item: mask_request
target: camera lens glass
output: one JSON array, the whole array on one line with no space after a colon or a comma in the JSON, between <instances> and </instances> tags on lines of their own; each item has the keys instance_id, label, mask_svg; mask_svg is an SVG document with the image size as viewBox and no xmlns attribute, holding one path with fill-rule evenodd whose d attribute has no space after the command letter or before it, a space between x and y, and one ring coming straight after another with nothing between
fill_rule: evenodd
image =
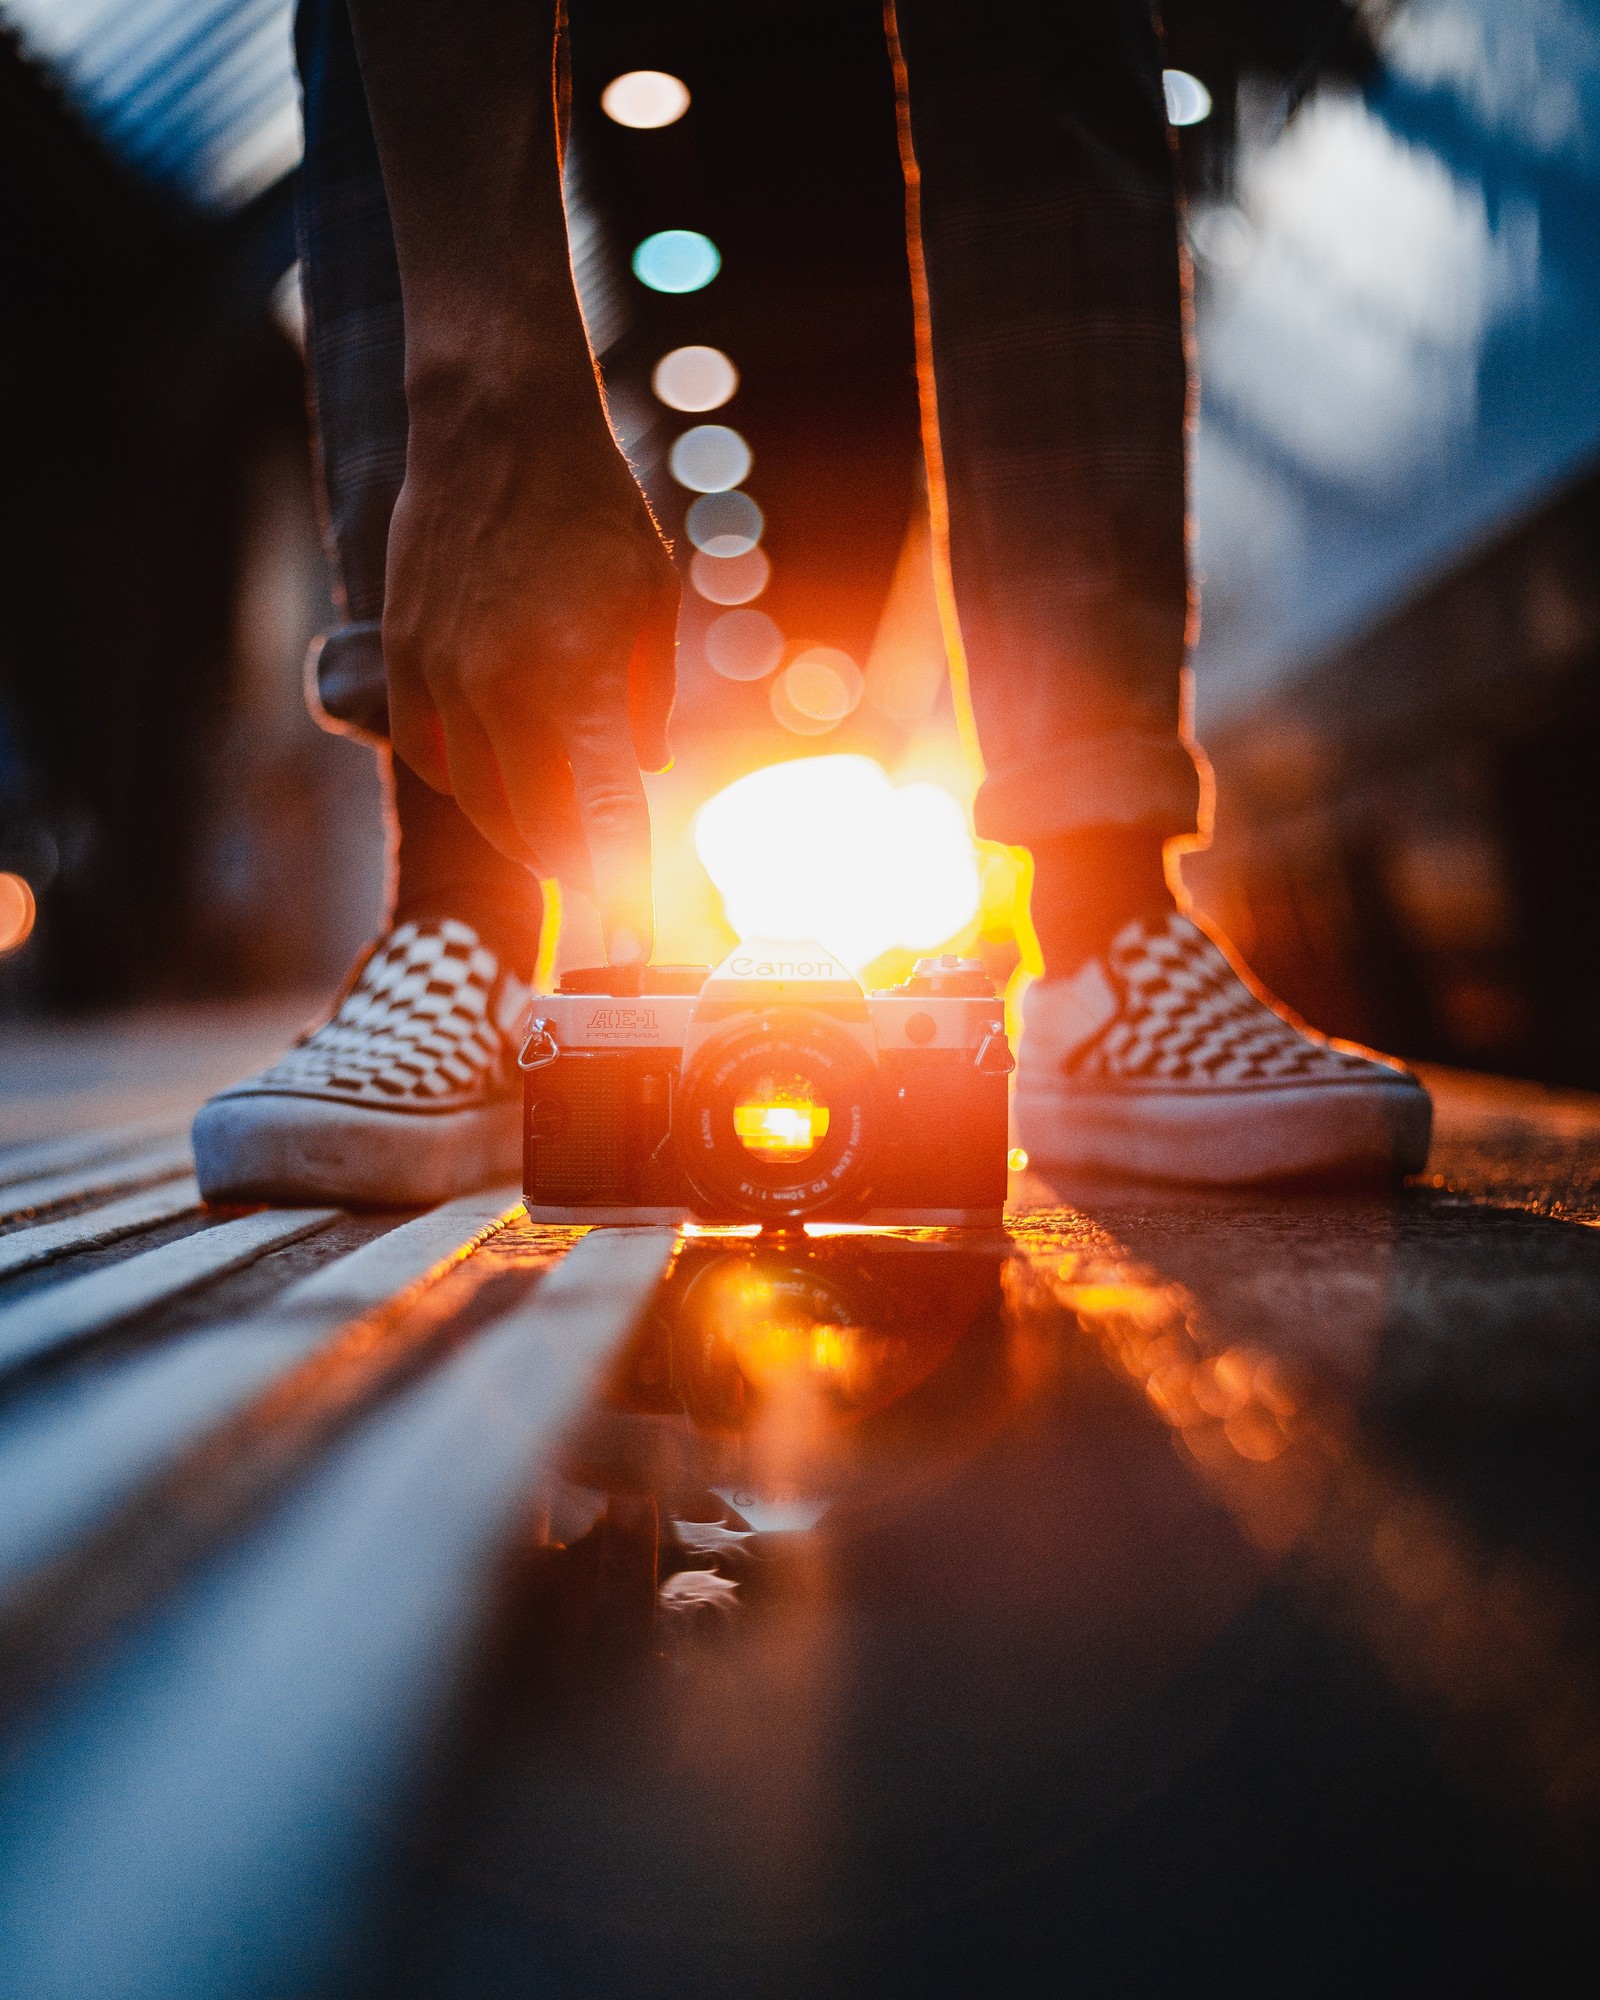
<instances>
[{"instance_id":1,"label":"camera lens glass","mask_svg":"<svg viewBox=\"0 0 1600 2000\"><path fill-rule=\"evenodd\" d=\"M673 1144L703 1212L792 1219L859 1206L866 1196L880 1118L876 1063L851 1034L814 1010L780 1009L740 1014L707 1040L683 1081L673 1116Z\"/></svg>"},{"instance_id":2,"label":"camera lens glass","mask_svg":"<svg viewBox=\"0 0 1600 2000\"><path fill-rule=\"evenodd\" d=\"M740 1093L731 1110L735 1133L745 1149L759 1160L780 1164L793 1164L811 1157L829 1130L830 1111L812 1080L797 1072L782 1074L765 1073L752 1080Z\"/></svg>"}]
</instances>

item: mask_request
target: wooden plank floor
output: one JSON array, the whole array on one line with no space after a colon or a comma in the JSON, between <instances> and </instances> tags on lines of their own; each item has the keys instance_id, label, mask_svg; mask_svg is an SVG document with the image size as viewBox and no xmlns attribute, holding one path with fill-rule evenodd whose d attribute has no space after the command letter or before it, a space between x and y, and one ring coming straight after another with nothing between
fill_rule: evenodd
<instances>
[{"instance_id":1,"label":"wooden plank floor","mask_svg":"<svg viewBox=\"0 0 1600 2000\"><path fill-rule=\"evenodd\" d=\"M416 1215L201 1210L169 1124L24 1138L0 1161L0 1992L55 1996L837 1994L1072 1992L1551 1990L1564 1955L1588 1952L1587 1889L1600 1848L1600 1544L1593 1435L1600 1412L1600 1099L1440 1073L1436 1148L1425 1180L1392 1196L1210 1196L1017 1178L1006 1232L831 1231L774 1244L722 1234L532 1228L508 1187Z\"/></svg>"}]
</instances>

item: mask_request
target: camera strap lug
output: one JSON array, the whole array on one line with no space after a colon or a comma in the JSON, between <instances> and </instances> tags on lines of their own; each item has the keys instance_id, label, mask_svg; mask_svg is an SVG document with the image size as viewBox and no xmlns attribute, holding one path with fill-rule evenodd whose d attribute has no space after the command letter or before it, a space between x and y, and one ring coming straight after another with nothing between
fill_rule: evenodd
<instances>
[{"instance_id":1,"label":"camera strap lug","mask_svg":"<svg viewBox=\"0 0 1600 2000\"><path fill-rule=\"evenodd\" d=\"M974 1065L981 1073L1008 1075L1015 1069L1015 1061L1002 1028L997 1028L989 1031L977 1048Z\"/></svg>"},{"instance_id":2,"label":"camera strap lug","mask_svg":"<svg viewBox=\"0 0 1600 2000\"><path fill-rule=\"evenodd\" d=\"M517 1059L519 1069L528 1072L547 1067L558 1059L560 1051L547 1018L537 1017L530 1022L529 1029Z\"/></svg>"}]
</instances>

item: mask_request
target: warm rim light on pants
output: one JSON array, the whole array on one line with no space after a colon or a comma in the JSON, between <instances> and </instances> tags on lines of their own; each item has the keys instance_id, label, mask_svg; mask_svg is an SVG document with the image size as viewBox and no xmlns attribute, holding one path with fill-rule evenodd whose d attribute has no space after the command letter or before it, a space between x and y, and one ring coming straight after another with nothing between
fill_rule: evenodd
<instances>
[{"instance_id":1,"label":"warm rim light on pants","mask_svg":"<svg viewBox=\"0 0 1600 2000\"><path fill-rule=\"evenodd\" d=\"M902 93L902 136L920 220L920 326L936 389L935 510L947 504L950 564L987 777L977 805L980 832L1019 844L1082 827L1119 825L1178 835L1195 827L1200 781L1181 726L1188 589L1185 542L1186 312L1171 140L1165 117L1158 32L1146 0L1015 0L981 18L953 0L901 0L888 22ZM345 617L318 664L321 701L332 716L381 737L385 726L380 628L388 521L404 473L406 427L400 285L377 157L343 0L302 0L296 29L308 129L299 218L319 456ZM448 802L433 804L403 779L401 829L453 857L446 878L480 865L499 881L513 865L492 853Z\"/></svg>"}]
</instances>

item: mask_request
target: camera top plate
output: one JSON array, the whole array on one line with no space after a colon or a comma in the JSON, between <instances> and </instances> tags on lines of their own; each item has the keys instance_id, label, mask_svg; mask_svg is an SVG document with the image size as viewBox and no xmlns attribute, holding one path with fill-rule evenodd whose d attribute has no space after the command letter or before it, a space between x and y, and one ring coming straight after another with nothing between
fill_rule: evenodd
<instances>
[{"instance_id":1,"label":"camera top plate","mask_svg":"<svg viewBox=\"0 0 1600 2000\"><path fill-rule=\"evenodd\" d=\"M625 998L680 996L694 997L700 992L712 969L705 965L639 965L633 964L574 969L560 974L558 990L560 996L577 995Z\"/></svg>"},{"instance_id":2,"label":"camera top plate","mask_svg":"<svg viewBox=\"0 0 1600 2000\"><path fill-rule=\"evenodd\" d=\"M922 961L903 986L875 991L869 1001L859 981L836 957L811 940L742 940L713 971L701 966L590 967L562 975L560 993L537 998L532 1012L564 1050L684 1048L686 1039L743 1012L795 1006L855 1024L866 1046L903 1050L950 1051L976 1048L991 1036L1003 1037L1003 1006L980 965L951 957Z\"/></svg>"}]
</instances>

